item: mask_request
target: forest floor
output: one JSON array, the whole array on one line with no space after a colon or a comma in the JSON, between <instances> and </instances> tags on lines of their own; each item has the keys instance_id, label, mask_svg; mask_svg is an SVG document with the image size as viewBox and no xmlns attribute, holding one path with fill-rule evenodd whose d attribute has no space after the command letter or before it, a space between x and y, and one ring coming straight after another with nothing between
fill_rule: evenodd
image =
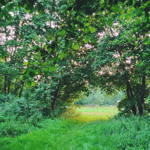
<instances>
[{"instance_id":1,"label":"forest floor","mask_svg":"<svg viewBox=\"0 0 150 150\"><path fill-rule=\"evenodd\" d=\"M150 118L140 117L133 117L127 118L123 117L117 118L111 118L117 113L117 109L114 107L85 107L81 107L76 109L76 115L72 115L72 117L66 118L60 118L53 120L49 119L44 121L40 124L42 128L35 130L31 131L30 133L19 136L14 138L10 137L5 137L0 139L0 150L150 150ZM70 111L70 114L73 114L73 112Z\"/></svg>"}]
</instances>

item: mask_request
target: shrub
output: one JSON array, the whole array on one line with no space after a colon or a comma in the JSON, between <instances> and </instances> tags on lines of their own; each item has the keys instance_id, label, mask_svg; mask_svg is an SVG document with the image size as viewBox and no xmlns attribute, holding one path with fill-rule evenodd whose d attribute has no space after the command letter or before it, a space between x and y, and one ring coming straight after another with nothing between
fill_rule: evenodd
<instances>
[{"instance_id":1,"label":"shrub","mask_svg":"<svg viewBox=\"0 0 150 150\"><path fill-rule=\"evenodd\" d=\"M145 109L147 113L150 113L150 94L146 100L145 105Z\"/></svg>"},{"instance_id":2,"label":"shrub","mask_svg":"<svg viewBox=\"0 0 150 150\"><path fill-rule=\"evenodd\" d=\"M4 122L7 120L12 120L10 119L19 120L26 120L31 123L35 125L41 120L44 118L48 117L52 117L57 116L63 112L65 108L65 103L60 103L62 102L57 103L57 107L53 111L51 108L51 100L52 96L51 95L52 91L52 87L50 85L43 83L42 83L38 85L38 86L31 89L29 89L25 92L24 92L22 97L16 97L12 95L1 95L1 99L0 108L2 110L0 114L0 122Z\"/></svg>"},{"instance_id":3,"label":"shrub","mask_svg":"<svg viewBox=\"0 0 150 150\"><path fill-rule=\"evenodd\" d=\"M4 95L5 94L0 94L0 104L5 103L3 102L8 102L12 101L15 97L15 96L10 94Z\"/></svg>"},{"instance_id":4,"label":"shrub","mask_svg":"<svg viewBox=\"0 0 150 150\"><path fill-rule=\"evenodd\" d=\"M97 105L116 105L118 101L120 101L124 96L124 92L120 91L118 91L110 95L106 93L106 92L99 89L97 90L90 91L92 92L87 96L83 97L76 102L75 104L84 105L94 104Z\"/></svg>"},{"instance_id":5,"label":"shrub","mask_svg":"<svg viewBox=\"0 0 150 150\"><path fill-rule=\"evenodd\" d=\"M26 133L27 133L34 128L31 124L26 123L22 123L18 121L14 120L7 120L6 122L0 123L0 137L5 136L14 136L12 137L16 136Z\"/></svg>"}]
</instances>

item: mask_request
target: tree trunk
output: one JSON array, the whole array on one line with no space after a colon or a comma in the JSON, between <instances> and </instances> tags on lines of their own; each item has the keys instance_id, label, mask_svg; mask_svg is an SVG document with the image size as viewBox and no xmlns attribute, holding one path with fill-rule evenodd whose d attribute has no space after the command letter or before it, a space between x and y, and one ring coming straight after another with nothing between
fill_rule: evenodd
<instances>
[{"instance_id":1,"label":"tree trunk","mask_svg":"<svg viewBox=\"0 0 150 150\"><path fill-rule=\"evenodd\" d=\"M134 98L133 92L129 81L128 79L127 84L127 96L129 101L133 100ZM136 115L137 114L137 110L136 103L134 103L133 105L132 103L131 109L133 114Z\"/></svg>"},{"instance_id":2,"label":"tree trunk","mask_svg":"<svg viewBox=\"0 0 150 150\"><path fill-rule=\"evenodd\" d=\"M142 82L140 90L140 95L141 93L138 104L139 115L143 115L144 113L144 102L145 94L146 82L146 78L144 74L142 77Z\"/></svg>"},{"instance_id":3,"label":"tree trunk","mask_svg":"<svg viewBox=\"0 0 150 150\"><path fill-rule=\"evenodd\" d=\"M6 96L7 93L7 77L8 79L7 75L4 75L4 79L3 92ZM5 64L7 62L7 58L5 56Z\"/></svg>"},{"instance_id":4,"label":"tree trunk","mask_svg":"<svg viewBox=\"0 0 150 150\"><path fill-rule=\"evenodd\" d=\"M51 107L52 111L54 111L56 107L56 104L59 91L59 84L58 86L54 92L52 96L53 96L51 100Z\"/></svg>"},{"instance_id":5,"label":"tree trunk","mask_svg":"<svg viewBox=\"0 0 150 150\"><path fill-rule=\"evenodd\" d=\"M24 81L21 82L21 87L18 95L19 95L20 98L21 96L23 91L24 85Z\"/></svg>"},{"instance_id":6,"label":"tree trunk","mask_svg":"<svg viewBox=\"0 0 150 150\"><path fill-rule=\"evenodd\" d=\"M7 75L4 76L4 81L3 92L6 96L7 92Z\"/></svg>"}]
</instances>

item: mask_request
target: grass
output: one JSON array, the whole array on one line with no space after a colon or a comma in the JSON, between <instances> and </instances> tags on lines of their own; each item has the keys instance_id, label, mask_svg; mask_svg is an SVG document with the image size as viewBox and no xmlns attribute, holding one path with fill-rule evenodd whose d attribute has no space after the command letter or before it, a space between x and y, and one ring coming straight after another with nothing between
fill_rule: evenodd
<instances>
[{"instance_id":1,"label":"grass","mask_svg":"<svg viewBox=\"0 0 150 150\"><path fill-rule=\"evenodd\" d=\"M5 137L0 138L0 150L150 150L150 118L140 117L134 117L126 118L122 117L108 120L99 120L91 122L79 122L79 121L61 118L53 120L46 120L40 123L41 129L34 130L26 134L19 136L15 138ZM93 108L83 108L77 109L77 112L84 112L85 109L94 112L92 110Z\"/></svg>"},{"instance_id":2,"label":"grass","mask_svg":"<svg viewBox=\"0 0 150 150\"><path fill-rule=\"evenodd\" d=\"M79 106L81 107L77 107L73 110L71 110L73 109L69 110L69 116L71 119L83 122L89 122L99 120L106 120L111 118L115 116L116 114L117 116L118 110L116 106L104 106L102 107L98 106L94 107L90 106Z\"/></svg>"}]
</instances>

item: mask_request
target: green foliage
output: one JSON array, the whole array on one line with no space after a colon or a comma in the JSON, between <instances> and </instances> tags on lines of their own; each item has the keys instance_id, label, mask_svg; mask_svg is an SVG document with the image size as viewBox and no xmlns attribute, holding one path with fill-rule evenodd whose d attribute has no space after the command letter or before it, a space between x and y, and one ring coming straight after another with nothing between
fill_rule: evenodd
<instances>
[{"instance_id":1,"label":"green foliage","mask_svg":"<svg viewBox=\"0 0 150 150\"><path fill-rule=\"evenodd\" d=\"M143 114L144 110L142 110L149 91L148 80L150 75L149 58L149 33L148 35L149 26L148 22L149 16L147 12L149 2L140 1L139 4L135 1L130 2L125 0L121 1L77 0L62 0L58 1L52 0L22 0L24 1L16 0L6 1L0 2L0 35L3 37L0 42L0 91L4 96L0 97L2 102L1 106L3 110L3 116L9 117L12 116L16 119L21 118L36 123L44 117L49 117L56 116L63 112L66 106L69 106L72 102L79 97L81 93L87 91L90 85L97 86L110 92L118 90L127 91L126 96L130 105L123 103L124 107L130 109L133 114L132 102L136 102L133 105L138 108L136 114ZM105 93L103 96L99 95L94 97L96 105L99 102L97 97L105 97ZM109 103L105 98L99 103L104 104ZM119 99L114 96L107 99ZM14 95L11 100L8 95ZM88 100L93 102L93 96ZM99 34L105 35L100 38ZM142 91L140 96L140 91Z\"/></svg>"},{"instance_id":2,"label":"green foliage","mask_svg":"<svg viewBox=\"0 0 150 150\"><path fill-rule=\"evenodd\" d=\"M37 113L40 113L39 116L52 116L50 117L55 116L57 116L64 111L65 107L63 105L65 104L58 103L56 108L54 109L56 110L52 110L52 103L53 93L54 89L52 88L55 88L55 83L54 83L51 85L44 83L42 83L32 89L31 90L27 90L23 95L27 100L28 101L28 105L32 105L30 106L32 107L24 110L29 110L33 111L31 112L30 116L33 117L33 121L35 118L33 116L32 112L35 113L33 112ZM38 114L37 115L38 117Z\"/></svg>"},{"instance_id":3,"label":"green foliage","mask_svg":"<svg viewBox=\"0 0 150 150\"><path fill-rule=\"evenodd\" d=\"M17 136L21 134L29 132L32 127L33 129L33 125L30 123L29 122L26 117L27 114L25 114L26 113L28 113L22 108L26 107L25 103L22 102L26 100L23 98L17 98L13 95L0 95L0 129L0 137L5 136ZM18 117L19 115L19 119ZM36 119L35 117L34 119ZM24 112L24 115L23 114Z\"/></svg>"},{"instance_id":4,"label":"green foliage","mask_svg":"<svg viewBox=\"0 0 150 150\"><path fill-rule=\"evenodd\" d=\"M111 7L111 11L107 11L110 13L109 16L104 19L105 25L103 26L106 31L101 32L102 36L98 42L97 50L93 51L91 57L92 58L94 57L92 64L93 71L97 77L96 83L95 84L108 91L113 91L117 89L126 91L126 98L123 100L121 105L124 105L124 109L128 112L135 114L140 114L140 115L144 114L144 104L149 92L149 86L148 81L150 76L149 71L149 64L148 66L149 58L147 57L150 53L148 51L149 47L150 46L143 41L147 41L148 36L149 32L149 24L147 27L148 19L147 13L143 10L146 6L143 1L138 7L131 5L120 3ZM106 13L104 16L108 14Z\"/></svg>"},{"instance_id":5,"label":"green foliage","mask_svg":"<svg viewBox=\"0 0 150 150\"><path fill-rule=\"evenodd\" d=\"M79 56L82 52L81 48L88 42L93 42L92 38L96 33L96 29L93 24L94 22L91 17L92 14L81 13L82 9L79 13L74 6L76 5L76 1L58 1L60 2L40 0L41 1L32 1L30 4L29 1L11 1L7 3L2 3L3 6L1 10L1 21L0 26L2 29L2 35L5 39L2 43L0 49L0 92L6 95L11 94L22 98L14 100L8 104L10 107L7 112L13 113L12 110L19 116L23 116L31 118L32 115L35 121L42 116L54 116L64 111L64 105L69 105L73 100L73 98L77 97L81 91L86 89L86 83L87 77L85 76L88 65L77 65L79 64L83 64L87 61L84 55ZM22 95L28 90L28 94ZM83 29L88 25L86 31ZM41 85L41 83L46 83L45 85ZM84 4L81 6L85 7ZM4 24L4 20L6 20Z\"/></svg>"},{"instance_id":6,"label":"green foliage","mask_svg":"<svg viewBox=\"0 0 150 150\"><path fill-rule=\"evenodd\" d=\"M75 0L75 6L74 4L75 10L80 11L84 13L89 15L90 14L94 13L100 9L100 1L98 0Z\"/></svg>"},{"instance_id":7,"label":"green foliage","mask_svg":"<svg viewBox=\"0 0 150 150\"><path fill-rule=\"evenodd\" d=\"M28 134L20 136L16 138L1 138L0 141L1 149L4 150L10 149L13 147L14 150L25 149L31 150L34 149L40 150L45 149L51 150L49 149L61 150L62 148L66 150L74 149L83 150L83 149L92 150L120 150L148 150L150 142L149 140L150 134L149 118L139 117L130 117L128 118L123 117L105 121L98 121L90 123L83 124L71 121L58 119L54 120L48 120L41 123L41 127L45 128L33 131Z\"/></svg>"},{"instance_id":8,"label":"green foliage","mask_svg":"<svg viewBox=\"0 0 150 150\"><path fill-rule=\"evenodd\" d=\"M76 102L75 103L75 104L84 105L117 105L117 103L123 99L124 95L125 94L121 91L116 92L112 94L111 95L99 89L97 90L92 90L90 94L86 97L84 97L80 99Z\"/></svg>"},{"instance_id":9,"label":"green foliage","mask_svg":"<svg viewBox=\"0 0 150 150\"><path fill-rule=\"evenodd\" d=\"M53 86L45 83L42 83L37 86L31 89L29 89L25 92L24 92L22 97L16 97L13 95L2 95L0 96L1 104L0 102L1 115L0 122L7 122L7 120L13 120L11 119L25 121L32 123L33 125L37 125L38 122L44 118L49 117L54 117L59 115L63 112L64 112L66 108L64 102L58 102L54 105L56 105L55 110L53 110L52 105L52 96L54 85Z\"/></svg>"},{"instance_id":10,"label":"green foliage","mask_svg":"<svg viewBox=\"0 0 150 150\"><path fill-rule=\"evenodd\" d=\"M33 124L25 123L13 120L7 120L7 121L0 123L0 137L4 137L7 136L12 137L10 136L14 137L19 135L24 134L29 132L35 128L34 126L31 125Z\"/></svg>"},{"instance_id":11,"label":"green foliage","mask_svg":"<svg viewBox=\"0 0 150 150\"><path fill-rule=\"evenodd\" d=\"M15 96L10 94L6 95L0 94L0 106L2 103L9 102L10 102L15 99Z\"/></svg>"},{"instance_id":12,"label":"green foliage","mask_svg":"<svg viewBox=\"0 0 150 150\"><path fill-rule=\"evenodd\" d=\"M150 113L150 94L146 100L145 105L145 110L148 112L146 113Z\"/></svg>"},{"instance_id":13,"label":"green foliage","mask_svg":"<svg viewBox=\"0 0 150 150\"><path fill-rule=\"evenodd\" d=\"M24 97L20 98L16 98L10 102L8 102L2 103L0 107L2 111L1 112L1 122L6 122L10 120L21 120L25 122L27 122L25 121L31 122L31 123L36 125L39 120L43 117L41 113L37 107L36 103L27 101Z\"/></svg>"}]
</instances>

